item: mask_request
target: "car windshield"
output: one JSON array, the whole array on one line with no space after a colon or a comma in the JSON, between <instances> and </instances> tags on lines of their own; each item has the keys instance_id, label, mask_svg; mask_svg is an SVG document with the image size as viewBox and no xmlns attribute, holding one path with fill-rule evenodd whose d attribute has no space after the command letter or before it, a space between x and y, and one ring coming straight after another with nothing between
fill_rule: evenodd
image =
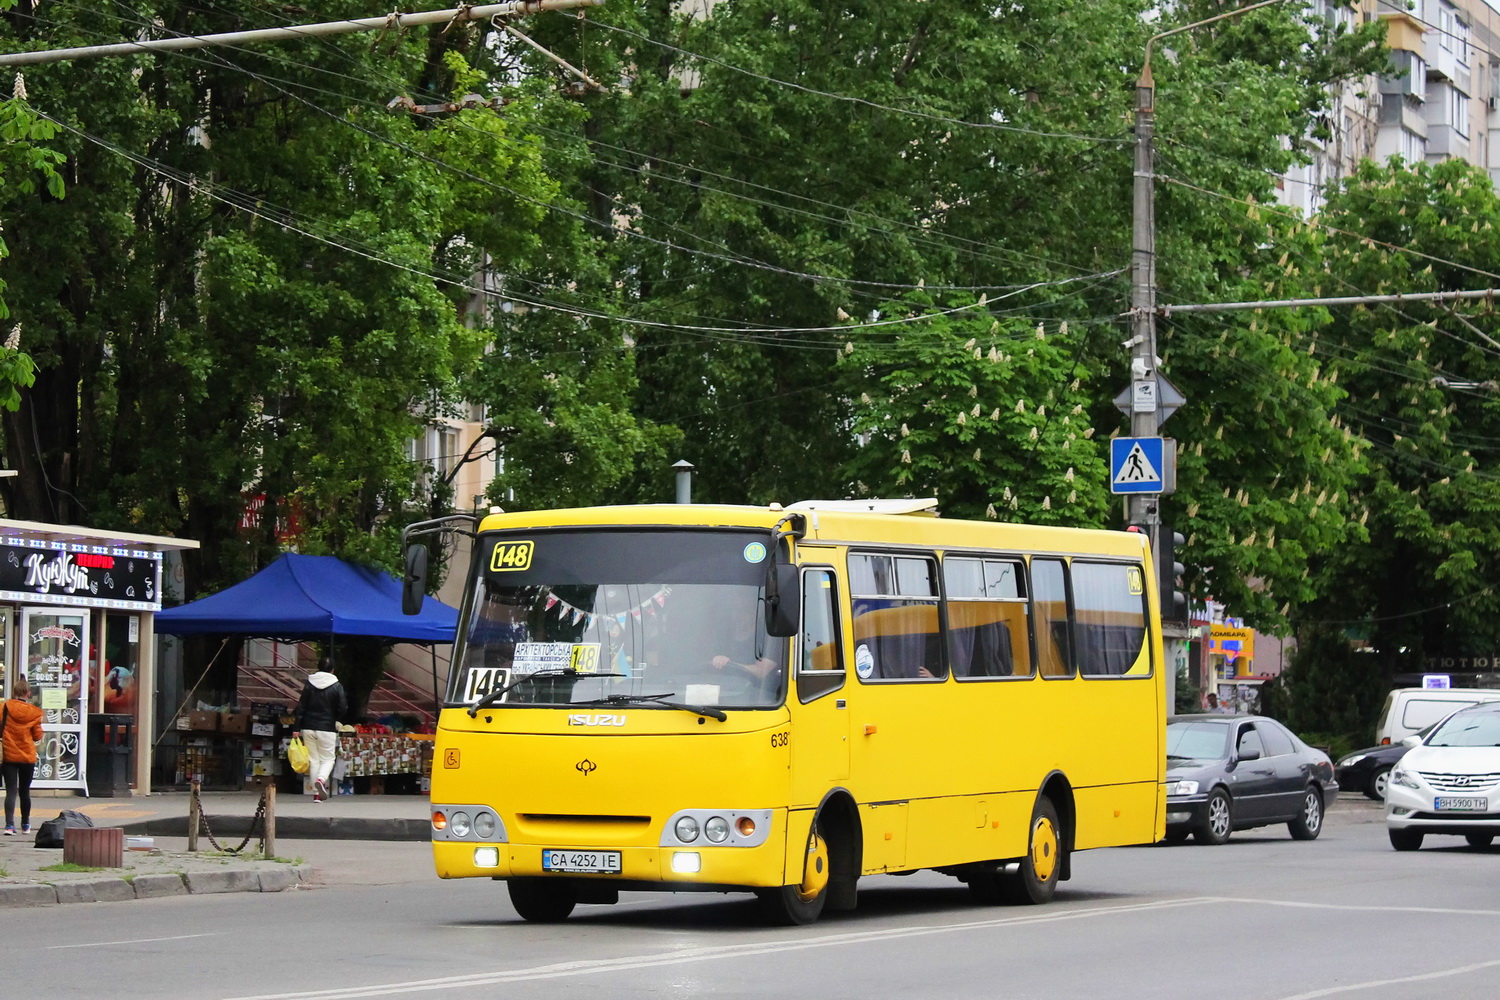
<instances>
[{"instance_id":1,"label":"car windshield","mask_svg":"<svg viewBox=\"0 0 1500 1000\"><path fill-rule=\"evenodd\" d=\"M1191 760L1205 760L1220 759L1226 756L1230 728L1226 723L1205 721L1183 721L1170 723L1166 729L1168 759Z\"/></svg>"},{"instance_id":2,"label":"car windshield","mask_svg":"<svg viewBox=\"0 0 1500 1000\"><path fill-rule=\"evenodd\" d=\"M1438 725L1426 740L1426 746L1443 747L1491 747L1500 746L1500 714L1494 711L1468 712L1461 711L1451 716Z\"/></svg>"},{"instance_id":3,"label":"car windshield","mask_svg":"<svg viewBox=\"0 0 1500 1000\"><path fill-rule=\"evenodd\" d=\"M493 692L509 687L498 705L651 705L659 701L690 705L753 708L780 705L783 695L783 665L786 641L767 637L764 626L764 590L769 534L756 531L556 529L482 535L478 543L471 597L467 602L462 670L453 672L448 693L449 705L472 705Z\"/></svg>"}]
</instances>

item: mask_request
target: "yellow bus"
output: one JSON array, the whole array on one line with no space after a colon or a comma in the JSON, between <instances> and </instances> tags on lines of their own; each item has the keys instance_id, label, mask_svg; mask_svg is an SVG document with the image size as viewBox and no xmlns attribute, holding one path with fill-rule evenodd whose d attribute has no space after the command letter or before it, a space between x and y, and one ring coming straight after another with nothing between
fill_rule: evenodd
<instances>
[{"instance_id":1,"label":"yellow bus","mask_svg":"<svg viewBox=\"0 0 1500 1000\"><path fill-rule=\"evenodd\" d=\"M860 877L931 869L957 878L979 902L1046 903L1079 849L1154 842L1164 835L1164 673L1154 572L1145 535L945 519L931 514L932 501L829 501L765 507L671 504L491 514L478 523L431 781L433 858L439 877L505 879L516 910L528 921L562 921L579 903L615 903L621 890L754 892L777 923L808 924L826 910L853 910ZM407 608L417 609L425 582L425 548L407 549ZM410 538L449 526L427 521L408 530Z\"/></svg>"}]
</instances>

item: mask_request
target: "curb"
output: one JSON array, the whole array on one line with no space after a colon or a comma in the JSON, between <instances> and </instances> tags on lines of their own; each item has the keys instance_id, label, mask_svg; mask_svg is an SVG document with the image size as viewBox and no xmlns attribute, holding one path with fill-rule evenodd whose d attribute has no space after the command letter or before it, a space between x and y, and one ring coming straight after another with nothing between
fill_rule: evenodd
<instances>
[{"instance_id":1,"label":"curb","mask_svg":"<svg viewBox=\"0 0 1500 1000\"><path fill-rule=\"evenodd\" d=\"M276 827L277 839L326 839L401 842L428 842L431 838L430 820L423 819L340 817L277 816ZM181 838L188 836L188 821L186 816L175 816L114 824L120 826L127 835L138 835ZM249 818L241 815L204 815L208 826L221 841L235 841L242 836Z\"/></svg>"},{"instance_id":2,"label":"curb","mask_svg":"<svg viewBox=\"0 0 1500 1000\"><path fill-rule=\"evenodd\" d=\"M214 894L230 892L279 892L311 881L315 871L310 865L294 865L256 871L248 870L139 875L132 880L117 877L71 880L54 883L18 883L0 884L0 908L93 902L108 902L198 894Z\"/></svg>"}]
</instances>

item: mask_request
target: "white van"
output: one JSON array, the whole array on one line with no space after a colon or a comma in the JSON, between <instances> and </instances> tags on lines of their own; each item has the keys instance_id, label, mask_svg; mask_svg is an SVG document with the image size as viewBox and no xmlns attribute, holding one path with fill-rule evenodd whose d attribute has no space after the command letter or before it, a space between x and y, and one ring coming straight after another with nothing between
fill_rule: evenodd
<instances>
[{"instance_id":1,"label":"white van","mask_svg":"<svg viewBox=\"0 0 1500 1000\"><path fill-rule=\"evenodd\" d=\"M1483 702L1500 700L1500 689L1451 688L1440 689L1407 688L1393 690L1387 697L1376 732L1377 743L1381 745L1393 744L1424 729L1455 711Z\"/></svg>"}]
</instances>

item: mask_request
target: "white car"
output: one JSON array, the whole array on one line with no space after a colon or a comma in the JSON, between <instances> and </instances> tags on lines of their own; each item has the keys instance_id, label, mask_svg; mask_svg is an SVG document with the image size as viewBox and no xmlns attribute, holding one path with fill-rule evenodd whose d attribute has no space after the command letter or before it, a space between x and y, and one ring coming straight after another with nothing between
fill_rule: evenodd
<instances>
[{"instance_id":1,"label":"white car","mask_svg":"<svg viewBox=\"0 0 1500 1000\"><path fill-rule=\"evenodd\" d=\"M1421 743L1409 750L1392 769L1386 794L1385 816L1390 842L1397 851L1419 850L1426 834L1463 835L1471 846L1486 847L1500 834L1500 703L1487 703L1455 712L1429 732Z\"/></svg>"}]
</instances>

